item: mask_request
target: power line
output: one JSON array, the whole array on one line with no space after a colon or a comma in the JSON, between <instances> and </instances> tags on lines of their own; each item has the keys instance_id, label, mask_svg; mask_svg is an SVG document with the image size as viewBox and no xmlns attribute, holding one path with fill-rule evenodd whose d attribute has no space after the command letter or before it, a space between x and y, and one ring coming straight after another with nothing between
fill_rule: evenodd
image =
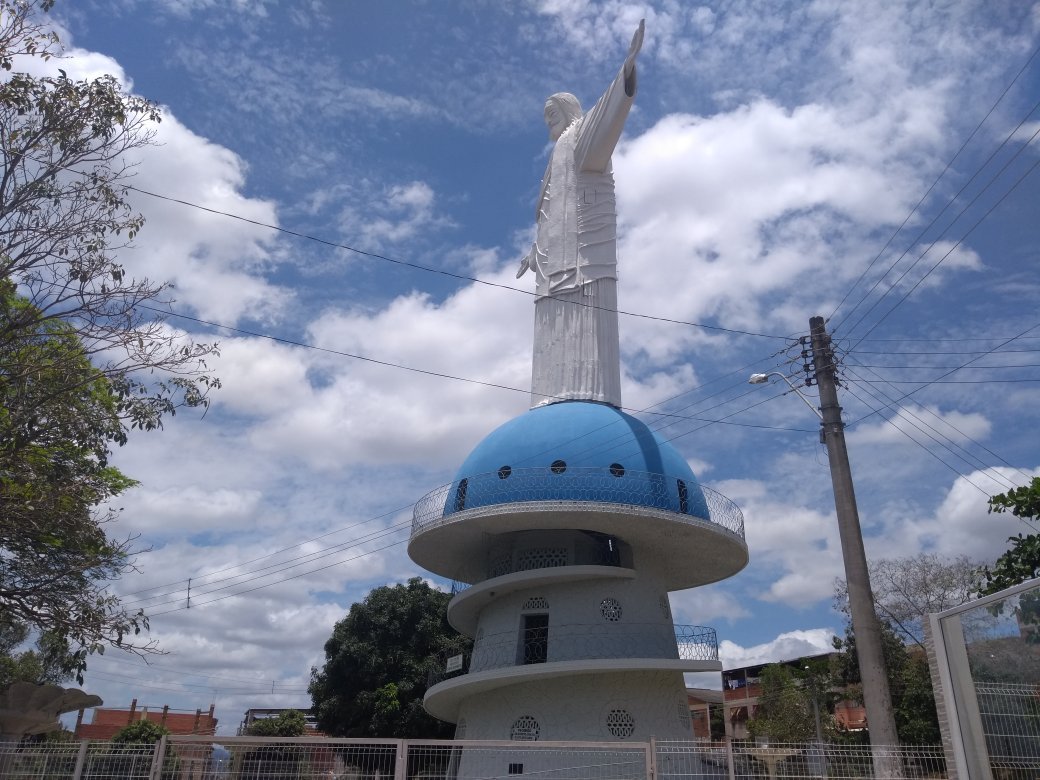
<instances>
[{"instance_id":1,"label":"power line","mask_svg":"<svg viewBox=\"0 0 1040 780\"><path fill-rule=\"evenodd\" d=\"M1036 323L1017 335L1002 342L990 350L980 353L960 366L949 371L937 378L922 384L915 389L904 394L892 403L898 403L957 371L958 371L988 355L997 352L1002 347L1026 335L1032 331L1040 327L1040 323ZM876 410L869 414L865 415L849 425L855 425L879 412Z\"/></svg>"},{"instance_id":2,"label":"power line","mask_svg":"<svg viewBox=\"0 0 1040 780\"><path fill-rule=\"evenodd\" d=\"M927 423L906 406L894 410L894 417L899 417L974 470L982 470L984 474L990 467L933 426ZM864 390L883 403L893 401L886 393L868 384ZM1009 488L1017 487L1014 482L999 474L994 481L1003 482ZM975 442L952 424L937 416L939 420L970 441ZM847 371L856 382L865 382L855 372ZM942 460L921 443L913 440L941 461ZM899 428L890 417L884 419L894 427ZM954 446L973 459L971 460L955 450ZM875 408L865 402L863 404L869 408Z\"/></svg>"},{"instance_id":3,"label":"power line","mask_svg":"<svg viewBox=\"0 0 1040 780\"><path fill-rule=\"evenodd\" d=\"M1040 51L1040 46L1038 46L998 97L984 116L967 137L936 179L932 183L924 194L909 212L904 220L888 239L885 244L827 318L827 320L833 319L834 315L882 256L887 249L932 192L958 158L1032 62ZM842 320L847 320L863 301L870 292L870 290ZM840 322L833 327L840 326Z\"/></svg>"},{"instance_id":4,"label":"power line","mask_svg":"<svg viewBox=\"0 0 1040 780\"><path fill-rule=\"evenodd\" d=\"M991 205L982 215L925 274L918 279L902 297L871 326L857 344L872 332L922 284L978 227L981 223L1001 205L1006 199L1040 164L1039 159L1027 169L996 202ZM912 268L914 268L945 235L945 230L900 276L857 322L849 330L854 330L873 309L893 290ZM1040 134L1040 127L1031 138L1001 170L993 178L979 194L961 210L955 219L959 219L976 201L1017 156Z\"/></svg>"},{"instance_id":5,"label":"power line","mask_svg":"<svg viewBox=\"0 0 1040 780\"><path fill-rule=\"evenodd\" d=\"M943 418L925 406L918 404L923 410L943 424L951 428L965 439L984 451L988 454L1002 463L1006 466L1019 472L1027 480L1031 479L1031 476L1009 462L1009 461L980 442L971 437L948 420ZM857 363L852 364L858 367L865 368L874 376L883 379L876 371L871 370L873 367ZM881 391L887 398L888 396ZM966 368L974 368L970 366ZM978 462L982 462L980 458Z\"/></svg>"},{"instance_id":6,"label":"power line","mask_svg":"<svg viewBox=\"0 0 1040 780\"><path fill-rule=\"evenodd\" d=\"M535 297L536 292L416 263L361 249L353 246L256 220L230 212L204 206L200 204L147 190L127 184L126 189L148 196L250 224L330 247L344 250L367 257L426 272L445 276L458 280L502 289ZM741 335L784 340L784 336L752 332L712 325L608 308L577 301L568 301L576 305L598 310L611 311L621 315Z\"/></svg>"}]
</instances>

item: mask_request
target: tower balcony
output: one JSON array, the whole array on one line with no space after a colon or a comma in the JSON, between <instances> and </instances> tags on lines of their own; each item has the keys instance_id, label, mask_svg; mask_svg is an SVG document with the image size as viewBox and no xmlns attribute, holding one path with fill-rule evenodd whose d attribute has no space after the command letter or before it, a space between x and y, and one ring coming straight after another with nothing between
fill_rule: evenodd
<instances>
[{"instance_id":1,"label":"tower balcony","mask_svg":"<svg viewBox=\"0 0 1040 780\"><path fill-rule=\"evenodd\" d=\"M485 692L524 681L574 675L619 672L666 671L693 672L721 670L715 629L709 627L655 623L630 623L611 625L597 624L554 625L524 630L504 632L478 637L470 653L447 656L437 660L430 673L424 707L436 717L452 720L460 702L475 692Z\"/></svg>"},{"instance_id":2,"label":"tower balcony","mask_svg":"<svg viewBox=\"0 0 1040 780\"><path fill-rule=\"evenodd\" d=\"M733 575L748 563L742 513L731 500L687 477L628 470L615 463L609 467L570 467L558 461L549 467L525 468L501 467L499 471L462 477L427 494L415 505L408 554L426 569L463 583L478 583L489 577L488 557L495 539L512 532L529 530L576 529L614 536L632 549L636 567L652 561L654 569L662 575L669 591L705 584ZM611 560L600 564L618 565Z\"/></svg>"}]
</instances>

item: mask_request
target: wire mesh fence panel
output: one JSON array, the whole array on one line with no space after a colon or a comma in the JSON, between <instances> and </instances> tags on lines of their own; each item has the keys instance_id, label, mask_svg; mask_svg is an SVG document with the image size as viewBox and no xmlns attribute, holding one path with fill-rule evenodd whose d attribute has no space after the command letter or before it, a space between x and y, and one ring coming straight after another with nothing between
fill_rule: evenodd
<instances>
[{"instance_id":1,"label":"wire mesh fence panel","mask_svg":"<svg viewBox=\"0 0 1040 780\"><path fill-rule=\"evenodd\" d=\"M79 743L43 743L21 744L14 742L0 743L0 777L16 780L44 780L72 778L81 749Z\"/></svg>"},{"instance_id":2,"label":"wire mesh fence panel","mask_svg":"<svg viewBox=\"0 0 1040 780\"><path fill-rule=\"evenodd\" d=\"M984 729L991 767L1010 777L1036 777L1040 768L1040 685L1031 684L989 683L979 682L975 685L976 696Z\"/></svg>"},{"instance_id":3,"label":"wire mesh fence panel","mask_svg":"<svg viewBox=\"0 0 1040 780\"><path fill-rule=\"evenodd\" d=\"M121 744L102 741L91 742L29 743L10 743L0 746L0 779L12 780L149 780L156 750L154 745Z\"/></svg>"},{"instance_id":4,"label":"wire mesh fence panel","mask_svg":"<svg viewBox=\"0 0 1040 780\"><path fill-rule=\"evenodd\" d=\"M875 777L874 762L877 758L889 767L902 767L896 774L904 778L947 778L946 765L942 746L882 747L873 749L868 745L844 745L805 743L773 743L762 745L748 742L714 743L706 742L657 742L657 773L661 780L683 780L687 778L721 778L729 776L728 762L732 761L733 777L740 779L817 778L869 779Z\"/></svg>"},{"instance_id":5,"label":"wire mesh fence panel","mask_svg":"<svg viewBox=\"0 0 1040 780\"><path fill-rule=\"evenodd\" d=\"M535 780L646 780L647 753L645 745L637 744L632 745L575 743L543 743L463 741L423 743L410 742L407 746L407 780L497 780L501 778L531 778Z\"/></svg>"},{"instance_id":6,"label":"wire mesh fence panel","mask_svg":"<svg viewBox=\"0 0 1040 780\"><path fill-rule=\"evenodd\" d=\"M228 737L224 738L170 737L162 768L162 778L193 780L333 780L392 780L395 776L400 743L392 740L350 740L308 737L288 738Z\"/></svg>"}]
</instances>

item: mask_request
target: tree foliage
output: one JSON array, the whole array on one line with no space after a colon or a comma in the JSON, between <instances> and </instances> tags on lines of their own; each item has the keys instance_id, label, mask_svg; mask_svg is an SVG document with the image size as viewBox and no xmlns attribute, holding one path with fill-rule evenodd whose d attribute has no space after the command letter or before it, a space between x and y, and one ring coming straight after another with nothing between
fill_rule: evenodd
<instances>
[{"instance_id":1,"label":"tree foliage","mask_svg":"<svg viewBox=\"0 0 1040 780\"><path fill-rule=\"evenodd\" d=\"M430 670L442 667L446 655L468 652L470 641L457 634L446 622L446 608L451 595L432 588L419 578L411 578L406 585L385 586L374 589L363 601L353 605L346 617L338 622L325 646L326 661L322 669L312 668L309 690L320 729L333 736L355 737L444 738L452 736L453 727L426 714L422 707Z\"/></svg>"},{"instance_id":2,"label":"tree foliage","mask_svg":"<svg viewBox=\"0 0 1040 780\"><path fill-rule=\"evenodd\" d=\"M169 285L132 277L120 260L145 222L129 202L134 155L151 143L160 112L154 104L126 93L112 75L74 81L59 67L44 76L42 62L63 57L60 42L45 18L53 0L0 0L0 67L9 73L0 85L0 419L0 612L23 624L73 643L81 669L86 655L112 644L141 651L153 648L128 639L147 626L143 613L127 613L104 586L132 566L131 540L110 540L103 526L113 515L99 508L135 483L107 463L111 447L125 443L129 429L155 429L180 407L205 407L217 380L207 374L205 360L217 348L181 338L155 314L168 302Z\"/></svg>"},{"instance_id":3,"label":"tree foliage","mask_svg":"<svg viewBox=\"0 0 1040 780\"><path fill-rule=\"evenodd\" d=\"M306 720L303 713L294 709L288 709L271 718L264 718L253 721L247 729L247 735L252 736L275 737L294 737L303 736L306 731Z\"/></svg>"},{"instance_id":4,"label":"tree foliage","mask_svg":"<svg viewBox=\"0 0 1040 780\"><path fill-rule=\"evenodd\" d=\"M761 691L754 715L747 723L749 732L755 738L766 737L775 742L804 742L813 739L815 730L811 698L806 690L801 686L790 668L782 664L772 664L763 668L760 675Z\"/></svg>"},{"instance_id":5,"label":"tree foliage","mask_svg":"<svg viewBox=\"0 0 1040 780\"><path fill-rule=\"evenodd\" d=\"M971 599L978 588L984 567L966 556L946 557L931 553L920 553L910 557L869 561L868 569L878 619L889 625L902 640L924 647L923 619L927 613L941 611L964 603ZM838 610L849 616L847 586L844 580L838 579L835 583L834 603Z\"/></svg>"},{"instance_id":6,"label":"tree foliage","mask_svg":"<svg viewBox=\"0 0 1040 780\"><path fill-rule=\"evenodd\" d=\"M29 646L32 632L27 624L14 620L7 615L0 617L0 692L16 681L37 684L60 684L73 676L78 665L76 655L71 651L68 641L55 632L46 632L38 636L33 644Z\"/></svg>"},{"instance_id":7,"label":"tree foliage","mask_svg":"<svg viewBox=\"0 0 1040 780\"><path fill-rule=\"evenodd\" d=\"M123 744L148 744L158 742L162 737L170 734L169 729L162 725L146 719L141 719L127 725L116 732L111 738L111 742Z\"/></svg>"},{"instance_id":8,"label":"tree foliage","mask_svg":"<svg viewBox=\"0 0 1040 780\"><path fill-rule=\"evenodd\" d=\"M992 567L985 570L985 580L980 589L983 595L997 592L1037 576L1040 566L1040 534L1025 535L1019 534L1009 538L1010 549L998 558ZM989 498L989 512L1008 513L1025 520L1040 519L1040 477L1035 477L1029 484Z\"/></svg>"},{"instance_id":9,"label":"tree foliage","mask_svg":"<svg viewBox=\"0 0 1040 780\"><path fill-rule=\"evenodd\" d=\"M910 650L889 623L881 621L882 650L891 695L898 739L903 744L937 744L940 740L938 719L927 659L923 652L916 648ZM855 638L851 626L847 626L844 639L835 637L833 641L838 654L834 658L832 666L835 685L843 689L852 699L862 702L862 682L860 677Z\"/></svg>"},{"instance_id":10,"label":"tree foliage","mask_svg":"<svg viewBox=\"0 0 1040 780\"><path fill-rule=\"evenodd\" d=\"M109 444L124 437L116 400L107 379L94 369L71 326L60 320L38 322L31 313L32 305L15 293L12 283L0 279L0 322L19 320L37 325L9 331L0 346L0 550L0 602L6 619L74 646L79 667L88 654L110 644L149 649L126 641L148 625L143 614L126 612L106 586L130 566L129 540L115 541L106 536L104 524L115 516L116 510L99 510L99 506L136 483L108 464Z\"/></svg>"}]
</instances>

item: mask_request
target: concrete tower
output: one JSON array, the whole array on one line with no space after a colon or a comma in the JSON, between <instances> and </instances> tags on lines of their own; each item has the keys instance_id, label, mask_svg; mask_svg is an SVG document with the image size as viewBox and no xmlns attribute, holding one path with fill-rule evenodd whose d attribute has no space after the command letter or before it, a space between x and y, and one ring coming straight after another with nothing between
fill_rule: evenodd
<instances>
[{"instance_id":1,"label":"concrete tower","mask_svg":"<svg viewBox=\"0 0 1040 780\"><path fill-rule=\"evenodd\" d=\"M683 672L721 671L715 632L710 627L673 625L668 592L704 585L735 574L748 563L741 512L729 500L700 485L685 459L644 423L620 410L613 190L610 155L635 92L635 60L644 36L641 23L624 64L602 99L584 116L575 98L563 92L547 101L546 119L557 142L539 197L539 237L520 270L535 269L539 288L535 315L533 408L490 433L472 452L451 481L416 504L408 554L417 564L456 583L447 618L456 629L475 640L471 656L445 659L443 678L428 690L423 705L435 717L457 724L458 739L602 741L691 738Z\"/></svg>"}]
</instances>

